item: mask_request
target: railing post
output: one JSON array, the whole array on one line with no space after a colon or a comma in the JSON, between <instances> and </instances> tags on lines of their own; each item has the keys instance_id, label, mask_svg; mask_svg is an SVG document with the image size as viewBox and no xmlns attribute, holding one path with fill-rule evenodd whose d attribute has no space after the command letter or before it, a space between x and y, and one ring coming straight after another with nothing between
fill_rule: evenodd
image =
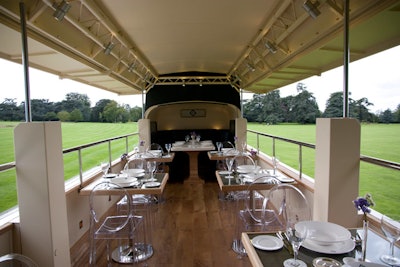
<instances>
[{"instance_id":1,"label":"railing post","mask_svg":"<svg viewBox=\"0 0 400 267\"><path fill-rule=\"evenodd\" d=\"M124 152L128 153L128 136L126 136L125 139L126 147L126 151Z\"/></svg>"},{"instance_id":2,"label":"railing post","mask_svg":"<svg viewBox=\"0 0 400 267\"><path fill-rule=\"evenodd\" d=\"M111 149L111 141L108 141L108 149L109 159L110 169L111 167L112 160Z\"/></svg>"},{"instance_id":3,"label":"railing post","mask_svg":"<svg viewBox=\"0 0 400 267\"><path fill-rule=\"evenodd\" d=\"M83 182L83 173L82 162L81 149L79 149L78 152L79 169L79 174L80 184L80 188L82 188Z\"/></svg>"},{"instance_id":4,"label":"railing post","mask_svg":"<svg viewBox=\"0 0 400 267\"><path fill-rule=\"evenodd\" d=\"M275 137L273 137L272 140L273 142L272 147L272 151L273 153L272 154L274 158L276 156L275 151Z\"/></svg>"},{"instance_id":5,"label":"railing post","mask_svg":"<svg viewBox=\"0 0 400 267\"><path fill-rule=\"evenodd\" d=\"M299 144L299 179L302 179L302 146L303 145Z\"/></svg>"}]
</instances>

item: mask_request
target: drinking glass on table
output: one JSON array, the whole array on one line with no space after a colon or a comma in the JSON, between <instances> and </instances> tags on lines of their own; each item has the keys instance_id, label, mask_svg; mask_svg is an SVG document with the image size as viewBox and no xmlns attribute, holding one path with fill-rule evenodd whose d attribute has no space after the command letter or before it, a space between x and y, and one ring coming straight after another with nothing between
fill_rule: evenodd
<instances>
[{"instance_id":1,"label":"drinking glass on table","mask_svg":"<svg viewBox=\"0 0 400 267\"><path fill-rule=\"evenodd\" d=\"M277 157L273 156L272 158L273 168L273 174L276 175L277 169L277 167L279 163L279 159Z\"/></svg>"},{"instance_id":2,"label":"drinking glass on table","mask_svg":"<svg viewBox=\"0 0 400 267\"><path fill-rule=\"evenodd\" d=\"M380 258L383 262L389 265L396 266L400 266L400 258L395 257L394 254L394 243L400 240L400 222L392 219L384 215L383 215L381 219L381 228L384 234L390 243L390 254L386 255L382 255Z\"/></svg>"},{"instance_id":3,"label":"drinking glass on table","mask_svg":"<svg viewBox=\"0 0 400 267\"><path fill-rule=\"evenodd\" d=\"M233 161L234 163L234 157L228 157L225 159L228 171L228 176L224 177L227 178L233 178L232 173Z\"/></svg>"},{"instance_id":4,"label":"drinking glass on table","mask_svg":"<svg viewBox=\"0 0 400 267\"><path fill-rule=\"evenodd\" d=\"M101 162L100 167L101 165L101 169L103 173L103 177L105 177L107 174L109 170L110 166L109 162Z\"/></svg>"},{"instance_id":5,"label":"drinking glass on table","mask_svg":"<svg viewBox=\"0 0 400 267\"><path fill-rule=\"evenodd\" d=\"M154 173L156 169L156 165L157 165L156 161L147 161L147 167L150 174L150 178L146 181L156 181L156 179L154 177Z\"/></svg>"},{"instance_id":6,"label":"drinking glass on table","mask_svg":"<svg viewBox=\"0 0 400 267\"><path fill-rule=\"evenodd\" d=\"M165 143L165 147L167 150L169 156L170 154L170 152L172 145L171 143L167 143L166 145Z\"/></svg>"},{"instance_id":7,"label":"drinking glass on table","mask_svg":"<svg viewBox=\"0 0 400 267\"><path fill-rule=\"evenodd\" d=\"M287 223L286 231L286 235L292 245L294 257L286 260L284 262L284 267L307 267L306 263L298 259L297 260L298 252L304 240L306 239L308 232L307 228L305 224L297 224L297 221L291 221Z\"/></svg>"},{"instance_id":8,"label":"drinking glass on table","mask_svg":"<svg viewBox=\"0 0 400 267\"><path fill-rule=\"evenodd\" d=\"M216 142L216 145L218 150L218 154L221 154L221 149L223 145L222 142Z\"/></svg>"}]
</instances>

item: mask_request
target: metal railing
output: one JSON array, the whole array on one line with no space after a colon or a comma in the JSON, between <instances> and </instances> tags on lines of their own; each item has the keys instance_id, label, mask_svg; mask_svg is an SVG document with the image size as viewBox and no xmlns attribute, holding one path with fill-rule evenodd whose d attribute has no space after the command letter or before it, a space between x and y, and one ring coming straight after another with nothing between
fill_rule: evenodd
<instances>
[{"instance_id":1,"label":"metal railing","mask_svg":"<svg viewBox=\"0 0 400 267\"><path fill-rule=\"evenodd\" d=\"M313 144L298 141L290 139L272 135L259 132L252 130L247 130L247 132L252 133L256 135L256 147L257 151L260 151L260 136L267 137L272 139L272 156L276 156L275 152L275 148L276 140L278 140L297 145L298 146L299 174L299 178L302 179L303 169L303 148L305 147L315 149L315 145ZM360 155L360 161L366 162L378 166L396 170L400 171L400 163L388 161L386 160L375 158L363 155Z\"/></svg>"},{"instance_id":2,"label":"metal railing","mask_svg":"<svg viewBox=\"0 0 400 267\"><path fill-rule=\"evenodd\" d=\"M83 180L83 173L82 154L82 150L101 144L108 143L108 159L111 165L112 159L112 155L111 142L114 141L121 139L125 139L125 153L129 152L128 138L132 136L138 135L137 131L136 133L129 134L121 136L111 138L98 141L82 145L62 150L64 155L70 153L74 152L78 152L79 173L79 177L81 184ZM1 164L0 167L0 172L15 168L16 165L15 162L8 162L10 163Z\"/></svg>"}]
</instances>

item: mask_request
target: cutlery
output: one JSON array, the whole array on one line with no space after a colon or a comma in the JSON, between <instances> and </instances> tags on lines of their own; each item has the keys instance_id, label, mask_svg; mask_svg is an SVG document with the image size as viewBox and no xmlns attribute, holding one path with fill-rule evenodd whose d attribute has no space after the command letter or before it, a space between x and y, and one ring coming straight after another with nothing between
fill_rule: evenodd
<instances>
[{"instance_id":1,"label":"cutlery","mask_svg":"<svg viewBox=\"0 0 400 267\"><path fill-rule=\"evenodd\" d=\"M276 233L277 237L283 241L284 246L288 251L290 255L293 255L293 249L291 244L287 238L282 234L282 231L280 231Z\"/></svg>"}]
</instances>

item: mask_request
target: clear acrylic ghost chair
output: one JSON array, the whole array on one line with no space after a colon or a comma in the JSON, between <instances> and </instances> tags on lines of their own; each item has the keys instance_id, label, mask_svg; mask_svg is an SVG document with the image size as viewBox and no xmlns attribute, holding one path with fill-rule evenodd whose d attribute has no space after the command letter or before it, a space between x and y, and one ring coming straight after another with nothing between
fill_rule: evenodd
<instances>
[{"instance_id":1,"label":"clear acrylic ghost chair","mask_svg":"<svg viewBox=\"0 0 400 267\"><path fill-rule=\"evenodd\" d=\"M131 204L133 208L135 214L143 217L143 235L139 239L141 241L136 243L136 246L138 254L138 259L141 261L145 260L149 258L153 255L152 236L153 230L155 226L155 220L157 209L157 199L151 195L137 194L132 195ZM123 197L117 204L118 213L125 213L127 208L127 198Z\"/></svg>"},{"instance_id":2,"label":"clear acrylic ghost chair","mask_svg":"<svg viewBox=\"0 0 400 267\"><path fill-rule=\"evenodd\" d=\"M38 267L38 265L31 259L21 254L15 253L10 253L12 254L8 254L1 256L0 257L0 266L17 266L34 267ZM3 263L7 264L5 265L1 264Z\"/></svg>"},{"instance_id":3,"label":"clear acrylic ghost chair","mask_svg":"<svg viewBox=\"0 0 400 267\"><path fill-rule=\"evenodd\" d=\"M143 235L144 231L142 222L144 217L134 215L130 200L126 203L127 209L123 214L116 211L116 207L109 207L110 200L112 195L122 196L128 199L132 198L127 191L127 190L116 184L108 182L103 182L96 185L92 190L89 197L90 215L90 250L89 263L91 267L96 265L97 244L99 240L106 240L106 244L107 260L108 266L112 266L112 259L122 263L132 263L134 266L138 261L137 253L134 246L137 241L138 237ZM113 245L119 240L128 240L128 245L123 247L119 246L113 251ZM113 215L104 216L105 212Z\"/></svg>"},{"instance_id":4,"label":"clear acrylic ghost chair","mask_svg":"<svg viewBox=\"0 0 400 267\"><path fill-rule=\"evenodd\" d=\"M268 175L265 175L257 178L248 185L247 190L239 192L237 196L237 210L236 235L232 245L234 251L241 255L245 254L244 248L240 240L241 233L245 231L252 232L257 232L266 231L269 224L275 220L275 213L267 210L269 190L281 182L275 178Z\"/></svg>"}]
</instances>

